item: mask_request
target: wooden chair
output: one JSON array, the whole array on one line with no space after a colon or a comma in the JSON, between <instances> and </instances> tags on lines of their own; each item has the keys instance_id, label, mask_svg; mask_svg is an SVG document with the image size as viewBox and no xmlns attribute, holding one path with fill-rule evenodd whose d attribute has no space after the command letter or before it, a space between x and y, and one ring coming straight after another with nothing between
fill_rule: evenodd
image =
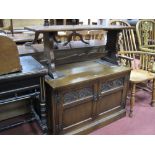
<instances>
[{"instance_id":1,"label":"wooden chair","mask_svg":"<svg viewBox=\"0 0 155 155\"><path fill-rule=\"evenodd\" d=\"M130 112L129 116L132 117L133 115L133 109L135 101L135 97L136 87L137 84L145 82L149 80L153 80L152 95L152 106L155 106L155 77L153 73L151 73L152 67L154 61L155 53L151 53L139 51L137 51L133 30L123 30L119 37L119 46L120 51L118 52L118 56L121 64L132 68L130 77L131 91L130 108ZM123 21L118 20L116 21L111 21L110 25L117 25L130 26L128 23Z\"/></svg>"},{"instance_id":2,"label":"wooden chair","mask_svg":"<svg viewBox=\"0 0 155 155\"><path fill-rule=\"evenodd\" d=\"M150 52L155 52L155 21L153 20L139 20L139 21L136 25L136 31L138 39L139 47L139 48L141 51Z\"/></svg>"}]
</instances>

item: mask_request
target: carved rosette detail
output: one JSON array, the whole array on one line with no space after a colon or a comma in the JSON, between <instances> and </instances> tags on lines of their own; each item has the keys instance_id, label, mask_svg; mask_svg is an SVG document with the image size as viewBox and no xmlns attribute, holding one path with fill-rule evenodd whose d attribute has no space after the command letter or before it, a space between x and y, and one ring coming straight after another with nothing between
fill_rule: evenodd
<instances>
[{"instance_id":1,"label":"carved rosette detail","mask_svg":"<svg viewBox=\"0 0 155 155\"><path fill-rule=\"evenodd\" d=\"M93 96L93 89L91 88L85 88L81 89L68 92L64 94L64 103L72 102L77 100L83 98L90 96Z\"/></svg>"},{"instance_id":2,"label":"carved rosette detail","mask_svg":"<svg viewBox=\"0 0 155 155\"><path fill-rule=\"evenodd\" d=\"M118 87L123 86L123 82L124 82L123 78L119 78L121 79L110 80L112 81L107 81L107 82L102 84L101 87L101 92L109 91L110 90Z\"/></svg>"}]
</instances>

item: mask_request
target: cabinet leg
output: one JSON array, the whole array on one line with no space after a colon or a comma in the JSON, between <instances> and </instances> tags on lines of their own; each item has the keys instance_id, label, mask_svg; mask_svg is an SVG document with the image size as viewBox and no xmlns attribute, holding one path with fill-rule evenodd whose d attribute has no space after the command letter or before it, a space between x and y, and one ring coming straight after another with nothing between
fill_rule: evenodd
<instances>
[{"instance_id":1,"label":"cabinet leg","mask_svg":"<svg viewBox=\"0 0 155 155\"><path fill-rule=\"evenodd\" d=\"M151 106L153 106L154 108L155 104L155 79L153 79L152 92L152 99Z\"/></svg>"},{"instance_id":2,"label":"cabinet leg","mask_svg":"<svg viewBox=\"0 0 155 155\"><path fill-rule=\"evenodd\" d=\"M129 117L133 117L133 109L135 102L135 95L136 85L137 84L133 83L131 85L131 93L130 106L130 110Z\"/></svg>"}]
</instances>

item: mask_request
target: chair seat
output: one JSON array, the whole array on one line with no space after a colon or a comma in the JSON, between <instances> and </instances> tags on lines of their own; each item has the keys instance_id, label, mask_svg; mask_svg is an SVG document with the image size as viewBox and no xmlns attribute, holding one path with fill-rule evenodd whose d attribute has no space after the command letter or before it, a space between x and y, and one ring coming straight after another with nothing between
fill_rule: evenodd
<instances>
[{"instance_id":1,"label":"chair seat","mask_svg":"<svg viewBox=\"0 0 155 155\"><path fill-rule=\"evenodd\" d=\"M130 76L130 81L134 83L138 83L143 82L149 80L153 80L151 79L155 78L155 74L149 72L144 70L138 69L134 69L136 70L132 70Z\"/></svg>"}]
</instances>

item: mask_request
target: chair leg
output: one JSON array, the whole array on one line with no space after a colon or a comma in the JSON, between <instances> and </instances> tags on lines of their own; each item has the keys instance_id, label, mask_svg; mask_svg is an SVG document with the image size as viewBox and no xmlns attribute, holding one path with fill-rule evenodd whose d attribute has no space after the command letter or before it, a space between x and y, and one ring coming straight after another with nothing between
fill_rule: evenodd
<instances>
[{"instance_id":1,"label":"chair leg","mask_svg":"<svg viewBox=\"0 0 155 155\"><path fill-rule=\"evenodd\" d=\"M133 83L131 85L131 93L130 106L130 110L129 117L133 117L133 107L135 103L135 97L136 85L137 84Z\"/></svg>"},{"instance_id":2,"label":"chair leg","mask_svg":"<svg viewBox=\"0 0 155 155\"><path fill-rule=\"evenodd\" d=\"M155 104L155 79L153 79L153 83L152 88L153 86L152 91L152 99L151 106L153 106L154 108Z\"/></svg>"}]
</instances>

